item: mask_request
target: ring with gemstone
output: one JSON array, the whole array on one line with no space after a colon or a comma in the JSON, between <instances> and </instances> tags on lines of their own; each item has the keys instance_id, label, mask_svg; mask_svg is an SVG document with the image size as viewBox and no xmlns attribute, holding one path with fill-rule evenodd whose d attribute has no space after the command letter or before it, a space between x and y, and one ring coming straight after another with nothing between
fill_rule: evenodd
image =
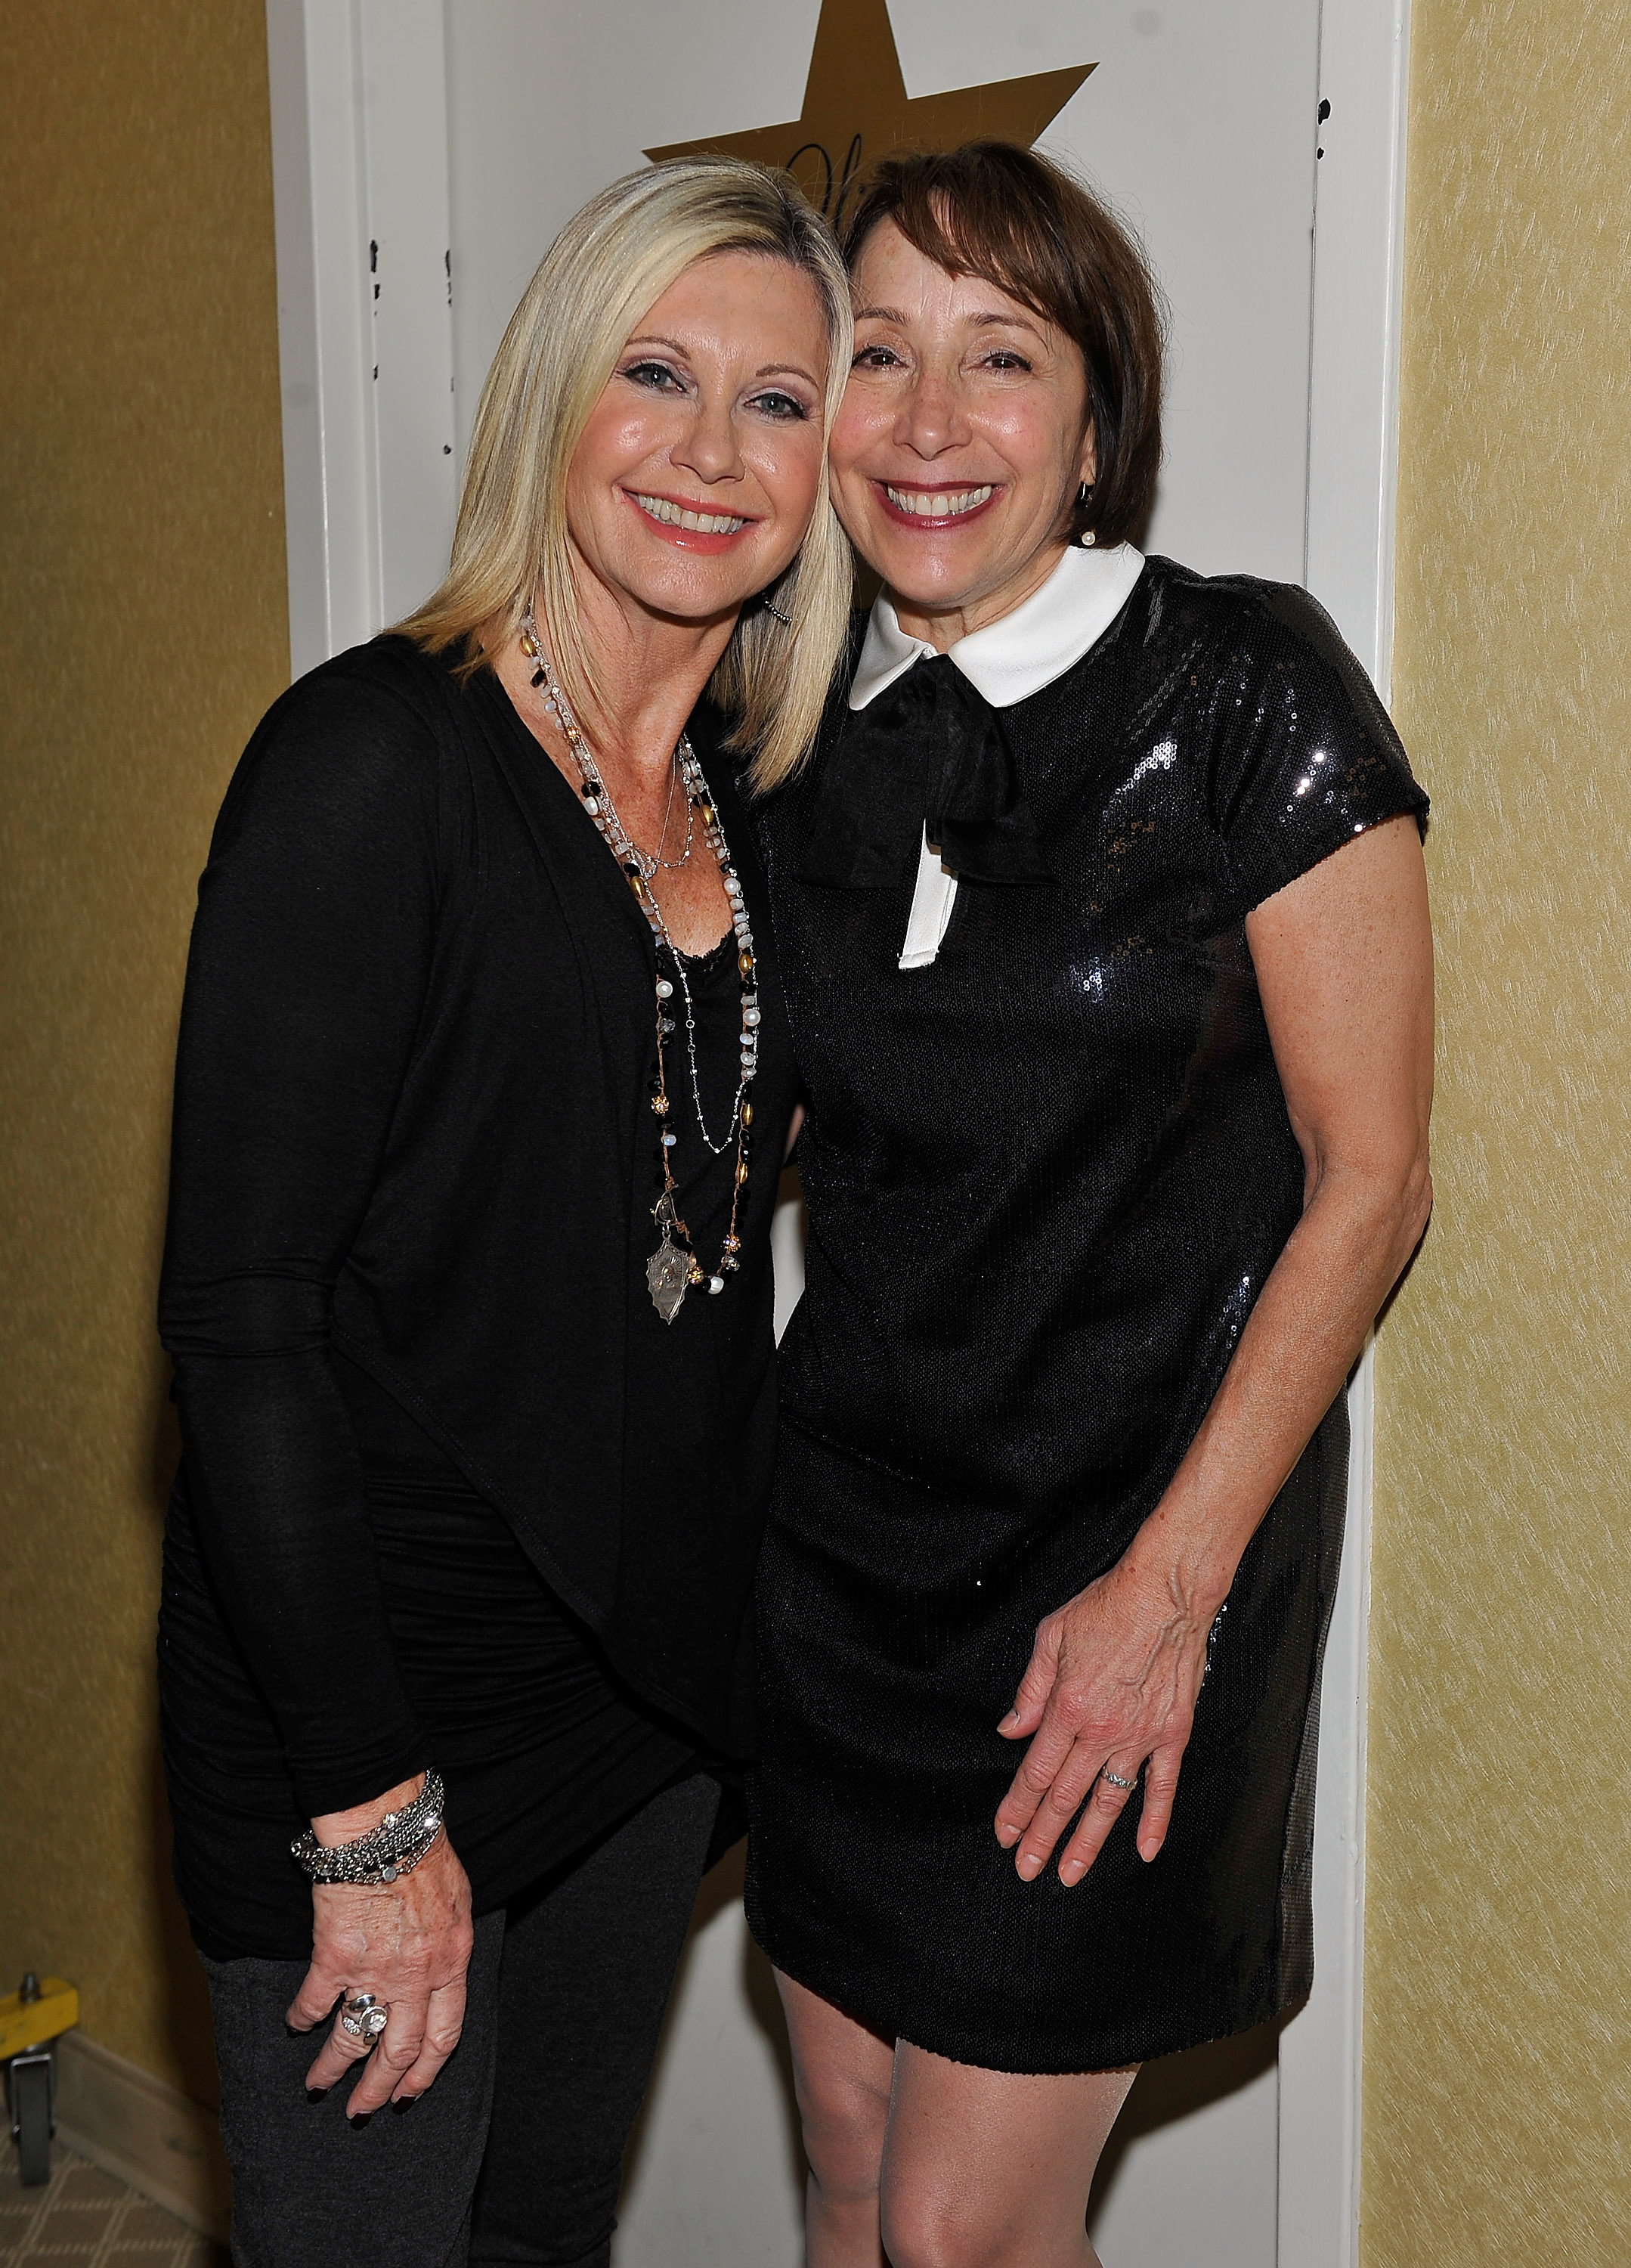
<instances>
[{"instance_id":1,"label":"ring with gemstone","mask_svg":"<svg viewBox=\"0 0 1631 2268\"><path fill-rule=\"evenodd\" d=\"M1100 1776L1106 1784L1124 1792L1131 1791L1137 1786L1136 1776L1128 1778L1120 1775L1107 1766L1102 1769Z\"/></svg>"},{"instance_id":2,"label":"ring with gemstone","mask_svg":"<svg viewBox=\"0 0 1631 2268\"><path fill-rule=\"evenodd\" d=\"M340 2020L342 2027L349 2035L371 2047L384 2032L389 2021L389 2005L378 2000L374 1995L364 1992L351 1996L344 2001Z\"/></svg>"}]
</instances>

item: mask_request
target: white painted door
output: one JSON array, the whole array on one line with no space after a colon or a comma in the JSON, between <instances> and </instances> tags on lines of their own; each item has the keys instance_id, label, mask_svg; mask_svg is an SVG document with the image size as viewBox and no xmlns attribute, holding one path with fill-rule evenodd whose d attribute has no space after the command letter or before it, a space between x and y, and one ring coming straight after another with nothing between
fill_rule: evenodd
<instances>
[{"instance_id":1,"label":"white painted door","mask_svg":"<svg viewBox=\"0 0 1631 2268\"><path fill-rule=\"evenodd\" d=\"M293 656L298 671L407 610L441 577L458 475L481 379L511 309L555 229L588 194L657 146L798 117L821 0L269 0ZM1166 461L1150 544L1195 566L1310 582L1384 686L1390 609L1392 384L1404 0L888 0L907 92L914 96L1088 63L1097 66L1043 141L1084 169L1142 232L1172 306ZM1093 2218L1108 2268L1348 2268L1355 2255L1363 1652L1370 1441L1369 1371L1356 1381L1351 1546L1326 1673L1317 1852L1317 1991L1291 2026L1169 2060L1141 2077L1106 2161ZM652 2092L630 2158L617 2268L797 2268L800 2167L773 1987L741 1925L738 1856L706 1885ZM796 1207L778 1221L778 1287L785 1309L801 1281Z\"/></svg>"}]
</instances>

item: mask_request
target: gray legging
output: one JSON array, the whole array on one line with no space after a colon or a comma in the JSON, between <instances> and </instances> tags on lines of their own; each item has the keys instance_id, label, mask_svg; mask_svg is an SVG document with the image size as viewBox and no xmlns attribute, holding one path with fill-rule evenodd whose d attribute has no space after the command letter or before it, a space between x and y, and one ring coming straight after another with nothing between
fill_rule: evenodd
<instances>
[{"instance_id":1,"label":"gray legging","mask_svg":"<svg viewBox=\"0 0 1631 2268\"><path fill-rule=\"evenodd\" d=\"M716 1782L699 1775L657 1797L581 1864L533 1898L477 1921L461 2043L428 2092L405 2116L387 2107L356 2130L346 2120L344 2080L319 2104L308 2101L304 2080L322 2034L291 2034L283 2019L305 1973L305 1963L253 1959L208 1962L222 2095L221 2128L234 2180L232 2258L242 2268L607 2268L624 2145L643 2094L719 1800Z\"/></svg>"}]
</instances>

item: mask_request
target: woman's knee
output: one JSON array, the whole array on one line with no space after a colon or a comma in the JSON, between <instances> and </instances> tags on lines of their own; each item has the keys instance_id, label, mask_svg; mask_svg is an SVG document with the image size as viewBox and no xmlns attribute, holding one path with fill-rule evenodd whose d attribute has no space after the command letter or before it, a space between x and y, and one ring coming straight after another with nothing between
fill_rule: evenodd
<instances>
[{"instance_id":1,"label":"woman's knee","mask_svg":"<svg viewBox=\"0 0 1631 2268\"><path fill-rule=\"evenodd\" d=\"M802 2123L804 2149L813 2179L824 2195L834 2200L877 2194L888 2116L888 2097L862 2078L841 2071L796 2069L796 2093Z\"/></svg>"},{"instance_id":2,"label":"woman's knee","mask_svg":"<svg viewBox=\"0 0 1631 2268\"><path fill-rule=\"evenodd\" d=\"M984 2255L970 2247L971 2232L947 2199L912 2191L895 2181L885 2184L880 2198L880 2221L883 2242L892 2268L984 2268Z\"/></svg>"},{"instance_id":3,"label":"woman's knee","mask_svg":"<svg viewBox=\"0 0 1631 2268\"><path fill-rule=\"evenodd\" d=\"M890 2268L1037 2268L1037 2264L1092 2259L1086 2250L1086 2214L1052 2191L1047 2181L990 2179L970 2136L966 2152L888 2154L878 2197L878 2216Z\"/></svg>"},{"instance_id":4,"label":"woman's knee","mask_svg":"<svg viewBox=\"0 0 1631 2268\"><path fill-rule=\"evenodd\" d=\"M892 2198L885 2187L880 2214L883 2244L892 2268L1028 2268L1034 2257L1023 2228L990 2225L944 2200Z\"/></svg>"}]
</instances>

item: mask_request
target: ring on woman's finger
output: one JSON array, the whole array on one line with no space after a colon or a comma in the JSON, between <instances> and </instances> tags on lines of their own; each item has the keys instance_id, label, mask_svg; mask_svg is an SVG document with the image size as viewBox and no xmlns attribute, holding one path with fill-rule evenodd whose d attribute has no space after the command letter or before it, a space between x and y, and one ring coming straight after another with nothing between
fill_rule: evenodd
<instances>
[{"instance_id":1,"label":"ring on woman's finger","mask_svg":"<svg viewBox=\"0 0 1631 2268\"><path fill-rule=\"evenodd\" d=\"M371 1993L364 1992L349 1996L343 2004L339 2023L349 2035L371 2047L386 2030L389 2019L389 2004L378 2000Z\"/></svg>"},{"instance_id":2,"label":"ring on woman's finger","mask_svg":"<svg viewBox=\"0 0 1631 2268\"><path fill-rule=\"evenodd\" d=\"M1101 1769L1100 1777L1107 1785L1123 1792L1129 1792L1137 1786L1136 1774L1131 1778L1123 1777L1106 1765Z\"/></svg>"}]
</instances>

